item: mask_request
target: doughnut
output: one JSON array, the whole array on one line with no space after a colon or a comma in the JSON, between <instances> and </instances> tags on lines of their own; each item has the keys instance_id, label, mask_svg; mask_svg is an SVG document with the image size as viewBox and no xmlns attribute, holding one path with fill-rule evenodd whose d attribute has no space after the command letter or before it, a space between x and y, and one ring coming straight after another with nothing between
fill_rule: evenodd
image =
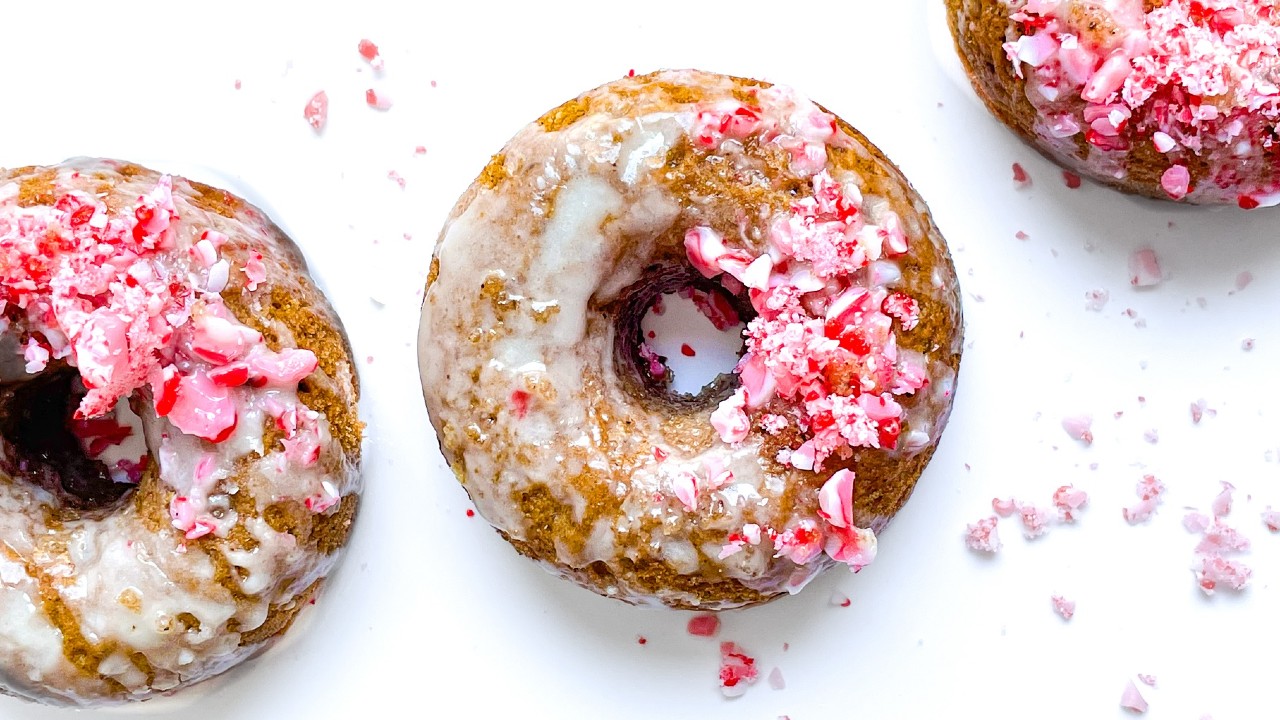
<instances>
[{"instance_id":1,"label":"doughnut","mask_svg":"<svg viewBox=\"0 0 1280 720\"><path fill-rule=\"evenodd\" d=\"M1280 203L1280 148L1277 124L1280 119L1280 14L1271 0L946 0L948 20L957 48L973 87L992 113L1043 154L1069 170L1125 192L1198 204L1236 204L1245 209Z\"/></svg>"},{"instance_id":2,"label":"doughnut","mask_svg":"<svg viewBox=\"0 0 1280 720\"><path fill-rule=\"evenodd\" d=\"M962 325L954 265L925 205L898 170L856 130L789 88L687 69L625 78L586 93L548 112L518 133L489 163L451 211L430 262L420 325L419 358L425 400L443 454L480 513L520 553L584 587L631 604L718 609L750 605L798 591L823 569L840 563L857 570L874 559L878 533L907 499L935 448L948 416L961 354ZM710 317L746 324L738 363L694 394L674 391L670 369L642 335L639 321L665 294L688 293Z\"/></svg>"},{"instance_id":3,"label":"doughnut","mask_svg":"<svg viewBox=\"0 0 1280 720\"><path fill-rule=\"evenodd\" d=\"M362 427L357 412L358 385L349 347L339 320L311 279L300 251L259 209L223 190L121 161L79 158L55 166L0 169L0 619L0 693L54 705L93 706L151 698L219 674L260 651L285 631L334 566L357 508Z\"/></svg>"}]
</instances>

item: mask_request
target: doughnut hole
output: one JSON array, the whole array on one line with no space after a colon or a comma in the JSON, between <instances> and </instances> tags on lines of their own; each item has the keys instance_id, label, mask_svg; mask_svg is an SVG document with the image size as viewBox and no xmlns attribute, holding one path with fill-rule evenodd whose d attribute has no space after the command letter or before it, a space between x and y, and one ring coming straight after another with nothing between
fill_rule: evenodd
<instances>
[{"instance_id":1,"label":"doughnut hole","mask_svg":"<svg viewBox=\"0 0 1280 720\"><path fill-rule=\"evenodd\" d=\"M723 285L683 266L650 266L639 281L625 290L616 312L615 369L626 390L645 406L677 407L688 410L715 407L738 387L739 381L733 370L745 350L741 331L755 314L748 301L729 292Z\"/></svg>"},{"instance_id":2,"label":"doughnut hole","mask_svg":"<svg viewBox=\"0 0 1280 720\"><path fill-rule=\"evenodd\" d=\"M0 470L17 480L32 483L51 493L63 508L79 511L109 511L122 504L136 486L136 477L127 482L117 481L103 460L105 452L91 458L87 448L120 444L110 440L119 433L140 442L139 430L116 422L114 416L88 421L75 421L74 413L86 391L74 368L64 367L50 369L30 379L0 383Z\"/></svg>"}]
</instances>

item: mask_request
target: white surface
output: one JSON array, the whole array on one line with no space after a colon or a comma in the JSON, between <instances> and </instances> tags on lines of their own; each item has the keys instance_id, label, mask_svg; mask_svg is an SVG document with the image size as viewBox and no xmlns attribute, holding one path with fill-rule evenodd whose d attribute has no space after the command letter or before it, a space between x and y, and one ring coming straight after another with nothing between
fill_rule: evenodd
<instances>
[{"instance_id":1,"label":"white surface","mask_svg":"<svg viewBox=\"0 0 1280 720\"><path fill-rule=\"evenodd\" d=\"M107 10L103 4L28 3L6 8L0 48L0 165L45 163L80 154L119 156L224 185L257 201L299 241L346 323L363 367L367 494L345 564L286 642L222 679L140 707L76 715L229 718L400 717L407 702L423 716L499 717L900 718L1121 718L1120 693L1137 672L1157 675L1158 690L1140 684L1154 718L1257 718L1274 694L1270 655L1279 637L1280 542L1258 519L1267 504L1280 508L1277 426L1280 272L1275 212L1197 209L1131 199L1091 185L1068 191L1056 171L989 117L965 85L941 20L940 1L851 1L810 6L592 3L584 11L535 2L507 11L468 1L411 12L394 4L354 3L287 10L266 2L156 5L153 12ZM969 340L952 425L915 495L881 539L879 559L858 576L833 571L796 597L722 616L722 633L757 656L763 677L742 699L725 701L716 689L717 643L685 635L686 614L629 608L558 581L516 555L477 518L440 458L419 395L413 344L421 289L434 236L456 197L518 127L579 92L627 72L689 65L792 84L866 132L912 177L952 244L965 295ZM1207 509L1222 479L1241 488L1230 522L1252 538L1254 578L1246 592L1203 598L1189 571L1195 539L1180 527L1184 505ZM963 545L964 525L989 514L993 495L1047 503L1054 488L1068 482L1092 497L1079 523L1024 542L1013 519L1001 522L1004 551L980 558ZM1156 473L1170 488L1151 523L1131 528L1120 517L1142 472ZM1126 257L1146 244L1157 249L1169 280L1145 292L1127 286ZM331 98L330 127L318 138L301 118L305 101L320 88ZM1065 436L1060 419L1091 412L1097 441L1087 449ZM68 715L0 697L0 717L24 720ZM355 51L362 36L382 45L387 71L376 79ZM1066 624L1049 607L1056 591L1078 601L1076 618ZM384 114L364 105L365 88L386 91L396 104ZM1084 310L1086 290L1107 289L1112 299L1100 313ZM1032 174L1033 187L1015 191L1009 166L1017 160ZM1219 412L1195 426L1187 408L1199 397ZM787 687L775 691L764 677L780 667ZM1241 270L1253 272L1253 284L1233 294ZM829 604L834 591L853 597L849 609ZM386 177L393 169L408 181L403 191Z\"/></svg>"}]
</instances>

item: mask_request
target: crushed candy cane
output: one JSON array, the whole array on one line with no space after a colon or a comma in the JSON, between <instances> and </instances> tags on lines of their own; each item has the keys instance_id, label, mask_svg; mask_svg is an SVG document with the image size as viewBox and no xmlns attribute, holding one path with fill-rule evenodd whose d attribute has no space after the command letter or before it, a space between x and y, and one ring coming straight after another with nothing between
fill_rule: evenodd
<instances>
[{"instance_id":1,"label":"crushed candy cane","mask_svg":"<svg viewBox=\"0 0 1280 720\"><path fill-rule=\"evenodd\" d=\"M1054 610L1065 620L1070 621L1074 615L1076 606L1076 601L1068 600L1061 595L1054 594L1051 598L1051 603Z\"/></svg>"},{"instance_id":2,"label":"crushed candy cane","mask_svg":"<svg viewBox=\"0 0 1280 720\"><path fill-rule=\"evenodd\" d=\"M1003 46L1017 74L1027 79L1026 95L1041 117L1035 129L1042 142L1065 154L1078 155L1075 145L1081 140L1091 146L1088 165L1102 176L1127 177L1127 153L1135 143L1145 142L1167 161L1159 184L1171 199L1235 203L1246 210L1280 200L1268 159L1275 141L1270 131L1280 119L1280 91L1269 69L1280 56L1280 28L1276 24L1271 0L1181 0L1145 5L1097 4L1082 12L1077 3L1036 1L1011 5L1010 18L1024 33ZM1205 181L1193 184L1188 163L1199 165Z\"/></svg>"},{"instance_id":3,"label":"crushed candy cane","mask_svg":"<svg viewBox=\"0 0 1280 720\"><path fill-rule=\"evenodd\" d=\"M327 123L329 104L327 93L324 91L319 91L309 99L304 108L304 118L313 129L318 133L323 131Z\"/></svg>"},{"instance_id":4,"label":"crushed candy cane","mask_svg":"<svg viewBox=\"0 0 1280 720\"><path fill-rule=\"evenodd\" d=\"M1120 706L1124 709L1137 714L1142 714L1147 712L1149 706L1134 683L1128 680L1122 693L1120 701Z\"/></svg>"},{"instance_id":5,"label":"crushed candy cane","mask_svg":"<svg viewBox=\"0 0 1280 720\"><path fill-rule=\"evenodd\" d=\"M1094 439L1094 437L1091 429L1093 420L1092 416L1086 414L1063 417L1062 426L1068 435L1074 439L1079 441L1085 445L1091 445Z\"/></svg>"},{"instance_id":6,"label":"crushed candy cane","mask_svg":"<svg viewBox=\"0 0 1280 720\"><path fill-rule=\"evenodd\" d=\"M184 249L172 178L164 176L131 207L111 211L99 197L78 191L60 193L51 204L22 207L0 199L0 290L6 310L6 331L17 335L30 372L42 372L45 359L57 359L78 370L86 391L69 425L89 457L101 461L117 481L138 482L147 452L140 421L128 401L146 403L176 431L216 446L232 438L247 407L266 414L281 429L281 461L305 466L317 462L323 432L318 415L301 404L290 391L319 366L314 352L301 349L271 350L260 333L239 322L220 297L231 265L219 252L228 238L214 231L204 231ZM195 460L195 476L170 502L170 518L189 540L224 531L234 520L209 506L208 497L227 470L215 468L210 453ZM252 254L242 269L247 280L266 281L260 255ZM162 470L176 461L165 435L155 453ZM315 513L328 510L336 493L324 491L316 496ZM252 399L266 391L270 400Z\"/></svg>"},{"instance_id":7,"label":"crushed candy cane","mask_svg":"<svg viewBox=\"0 0 1280 720\"><path fill-rule=\"evenodd\" d=\"M1123 515L1126 521L1131 525L1145 522L1155 511L1165 490L1164 484L1153 475L1146 474L1136 486L1136 490L1139 500L1138 504L1123 509Z\"/></svg>"},{"instance_id":8,"label":"crushed candy cane","mask_svg":"<svg viewBox=\"0 0 1280 720\"><path fill-rule=\"evenodd\" d=\"M707 613L696 615L689 620L687 624L687 631L689 635L699 637L714 637L719 634L720 625L720 621L716 615Z\"/></svg>"},{"instance_id":9,"label":"crushed candy cane","mask_svg":"<svg viewBox=\"0 0 1280 720\"><path fill-rule=\"evenodd\" d=\"M895 398L916 393L928 382L923 356L898 349L896 333L910 332L920 321L920 306L914 298L885 288L898 272L884 261L903 255L909 246L901 221L892 210L879 208L873 221L863 208L864 198L851 177L834 177L828 172L826 143L835 137L835 118L803 99L788 98L797 108L786 121L763 117L760 109L734 100L700 108L691 133L697 146L715 148L758 135L788 151L792 172L807 180L812 194L798 199L769 223L767 250L759 255L735 248L717 229L701 225L687 229L683 242L690 265L707 279L719 279L728 290L745 289L757 316L745 328L745 351L735 370L742 385L711 414L711 422L723 443L738 444L755 428L773 434L785 426L799 431L798 444L781 450L776 460L802 470L821 472L829 459L847 460L857 448L898 449L905 419L903 408ZM855 527L851 516L853 470L842 469L830 476L820 491L822 526L773 529L776 550L793 559L812 557L814 547L856 570L872 560L876 542L871 531ZM726 326L737 322L737 316L715 292L702 297L707 317L722 315ZM788 403L785 413L760 411L775 398ZM791 93L784 89L768 89L766 93Z\"/></svg>"},{"instance_id":10,"label":"crushed candy cane","mask_svg":"<svg viewBox=\"0 0 1280 720\"><path fill-rule=\"evenodd\" d=\"M719 674L719 683L721 690L725 697L738 697L745 693L749 685L754 684L758 678L758 672L755 659L735 643L726 641L721 643L720 648L721 659Z\"/></svg>"},{"instance_id":11,"label":"crushed candy cane","mask_svg":"<svg viewBox=\"0 0 1280 720\"><path fill-rule=\"evenodd\" d=\"M1159 284L1164 278L1159 262L1154 250L1147 248L1134 251L1129 257L1128 265L1130 284L1136 287L1149 287Z\"/></svg>"},{"instance_id":12,"label":"crushed candy cane","mask_svg":"<svg viewBox=\"0 0 1280 720\"><path fill-rule=\"evenodd\" d=\"M998 517L993 516L981 519L975 523L967 525L966 538L966 545L971 549L982 552L991 553L997 552L1002 546L997 529Z\"/></svg>"}]
</instances>

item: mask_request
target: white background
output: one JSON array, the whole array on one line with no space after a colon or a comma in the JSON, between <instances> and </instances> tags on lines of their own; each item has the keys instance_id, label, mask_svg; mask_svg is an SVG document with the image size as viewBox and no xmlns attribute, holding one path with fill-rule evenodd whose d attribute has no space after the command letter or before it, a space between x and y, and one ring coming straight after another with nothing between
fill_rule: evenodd
<instances>
[{"instance_id":1,"label":"white background","mask_svg":"<svg viewBox=\"0 0 1280 720\"><path fill-rule=\"evenodd\" d=\"M367 492L345 563L285 643L224 677L140 707L77 714L84 719L143 713L172 718L506 717L891 718L1121 718L1120 691L1139 672L1157 676L1158 689L1143 688L1154 718L1254 718L1273 710L1274 652L1280 631L1274 586L1280 582L1280 538L1265 531L1258 513L1280 503L1275 370L1280 353L1280 250L1275 211L1189 208L1125 197L1092 185L1069 191L1058 172L987 115L964 81L944 27L940 0L764 4L681 2L546 4L506 9L468 1L410 11L395 4L174 3L130 10L75 3L7 3L0 31L0 166L48 163L79 154L123 157L226 186L260 204L298 240L346 323L361 363ZM440 457L419 395L414 345L420 292L434 238L452 203L509 136L552 106L619 75L666 67L697 67L791 84L859 127L901 166L930 204L953 249L966 303L967 347L955 411L939 452L908 505L881 538L878 561L857 576L835 570L795 597L722 616L722 636L757 656L763 678L742 699L724 700L717 689L718 643L685 634L686 613L630 608L573 587L520 558L476 517ZM1180 527L1185 507L1206 509L1225 479L1240 487L1230 522L1252 538L1254 578L1245 593L1203 597L1190 571L1196 539ZM965 524L989 514L993 495L1047 503L1054 488L1071 482L1091 493L1080 522L1026 542L1013 519L999 525L1006 547L994 557L980 557L963 546ZM1120 516L1143 472L1156 473L1170 489L1151 522L1130 528ZM1145 245L1156 250L1169 278L1151 290L1129 288L1125 259ZM318 137L302 118L303 105L320 88L331 98L330 126ZM67 713L0 698L0 718L65 718ZM1059 422L1081 412L1095 416L1092 448L1069 439ZM387 69L376 78L355 50L362 36L381 44ZM1065 623L1049 606L1053 592L1078 601L1077 616ZM395 106L380 113L363 102L369 86L389 94ZM1099 287L1111 295L1101 312L1085 311L1085 293ZM1193 426L1188 406L1200 397L1218 413ZM1018 191L1010 178L1012 162L1024 164L1034 185ZM764 678L776 666L786 689L772 689ZM1255 280L1237 293L1237 275L1247 269ZM829 602L839 592L853 598L847 609Z\"/></svg>"}]
</instances>

